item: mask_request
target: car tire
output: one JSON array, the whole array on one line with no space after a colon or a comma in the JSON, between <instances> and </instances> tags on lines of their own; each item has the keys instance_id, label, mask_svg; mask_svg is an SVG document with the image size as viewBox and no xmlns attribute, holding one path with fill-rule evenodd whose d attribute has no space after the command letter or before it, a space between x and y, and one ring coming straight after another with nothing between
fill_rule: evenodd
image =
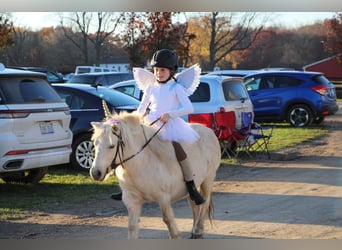
<instances>
[{"instance_id":1,"label":"car tire","mask_svg":"<svg viewBox=\"0 0 342 250\"><path fill-rule=\"evenodd\" d=\"M308 106L300 104L292 106L288 111L287 120L293 127L303 127L308 126L312 123L313 119L312 111L311 110Z\"/></svg>"},{"instance_id":2,"label":"car tire","mask_svg":"<svg viewBox=\"0 0 342 250\"><path fill-rule=\"evenodd\" d=\"M10 175L3 177L1 179L7 183L14 183L35 184L39 183L42 178L43 180L43 178L48 171L48 167L43 167L41 168L33 169L19 172L12 174L14 175Z\"/></svg>"},{"instance_id":3,"label":"car tire","mask_svg":"<svg viewBox=\"0 0 342 250\"><path fill-rule=\"evenodd\" d=\"M75 138L72 144L72 151L70 160L72 167L76 169L85 171L89 171L90 168L94 159L94 155L95 151L93 144L91 140L91 134L83 134Z\"/></svg>"}]
</instances>

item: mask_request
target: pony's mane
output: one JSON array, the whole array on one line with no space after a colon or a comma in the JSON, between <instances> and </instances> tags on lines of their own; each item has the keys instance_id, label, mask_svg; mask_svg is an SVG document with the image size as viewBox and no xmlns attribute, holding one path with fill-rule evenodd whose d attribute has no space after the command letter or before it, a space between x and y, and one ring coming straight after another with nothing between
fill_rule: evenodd
<instances>
[{"instance_id":1,"label":"pony's mane","mask_svg":"<svg viewBox=\"0 0 342 250\"><path fill-rule=\"evenodd\" d=\"M118 114L113 114L112 119L116 119L120 122L122 127L121 132L122 138L125 143L129 141L134 142L135 146L140 148L146 141L148 139L154 136L149 145L150 148L153 148L152 152L160 157L165 154L165 150L172 152L172 148L168 149L166 145L168 143L170 147L172 143L161 140L159 136L155 136L155 129L148 125L144 124L142 115L135 111L133 112L121 112Z\"/></svg>"}]
</instances>

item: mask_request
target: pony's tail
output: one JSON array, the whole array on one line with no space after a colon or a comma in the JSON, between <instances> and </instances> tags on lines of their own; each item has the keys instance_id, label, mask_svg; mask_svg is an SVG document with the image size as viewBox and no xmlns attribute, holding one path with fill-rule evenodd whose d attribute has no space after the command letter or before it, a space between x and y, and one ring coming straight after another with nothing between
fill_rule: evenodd
<instances>
[{"instance_id":1,"label":"pony's tail","mask_svg":"<svg viewBox=\"0 0 342 250\"><path fill-rule=\"evenodd\" d=\"M207 213L209 221L211 226L213 226L213 222L212 224L213 219L214 207L213 205L212 194L210 194L209 207L208 205Z\"/></svg>"}]
</instances>

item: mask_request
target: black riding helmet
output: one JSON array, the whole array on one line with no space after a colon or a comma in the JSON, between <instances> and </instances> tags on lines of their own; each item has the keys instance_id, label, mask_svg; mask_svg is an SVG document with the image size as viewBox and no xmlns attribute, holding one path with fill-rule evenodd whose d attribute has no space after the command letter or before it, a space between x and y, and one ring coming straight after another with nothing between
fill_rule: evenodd
<instances>
[{"instance_id":1,"label":"black riding helmet","mask_svg":"<svg viewBox=\"0 0 342 250\"><path fill-rule=\"evenodd\" d=\"M167 68L173 71L176 71L178 68L178 58L177 54L173 51L168 49L161 49L163 50L159 50L154 53L151 60L151 66L154 67L158 67Z\"/></svg>"}]
</instances>

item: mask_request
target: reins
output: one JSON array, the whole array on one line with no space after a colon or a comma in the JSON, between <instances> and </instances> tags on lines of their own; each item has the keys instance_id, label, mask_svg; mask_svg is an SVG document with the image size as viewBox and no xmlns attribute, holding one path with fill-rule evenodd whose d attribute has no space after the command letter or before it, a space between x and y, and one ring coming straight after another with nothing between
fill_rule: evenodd
<instances>
[{"instance_id":1,"label":"reins","mask_svg":"<svg viewBox=\"0 0 342 250\"><path fill-rule=\"evenodd\" d=\"M123 160L122 159L121 155L123 154L123 149L125 145L122 139L121 133L119 134L118 134L113 131L112 132L116 137L117 135L118 141L116 151L113 159L111 164L111 168L115 170L118 165L121 165L134 157L140 153L151 141L159 132L163 127L165 124L164 122L155 132L145 143L141 148L139 151ZM151 126L156 123L159 119L159 118L148 125ZM119 160L120 162L116 164L115 162L117 157L119 157Z\"/></svg>"}]
</instances>

